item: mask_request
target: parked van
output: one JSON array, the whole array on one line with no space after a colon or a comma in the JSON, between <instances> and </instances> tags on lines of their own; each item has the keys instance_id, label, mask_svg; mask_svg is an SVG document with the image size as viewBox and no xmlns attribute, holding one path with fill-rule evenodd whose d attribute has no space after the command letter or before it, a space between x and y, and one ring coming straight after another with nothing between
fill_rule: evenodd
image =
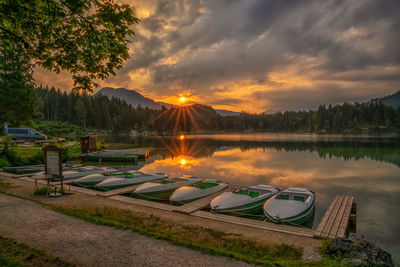
<instances>
[{"instance_id":1,"label":"parked van","mask_svg":"<svg viewBox=\"0 0 400 267\"><path fill-rule=\"evenodd\" d=\"M38 132L37 130L28 128L5 128L4 133L4 135L11 135L13 140L25 140L29 141L38 140L47 140L47 136L44 135Z\"/></svg>"}]
</instances>

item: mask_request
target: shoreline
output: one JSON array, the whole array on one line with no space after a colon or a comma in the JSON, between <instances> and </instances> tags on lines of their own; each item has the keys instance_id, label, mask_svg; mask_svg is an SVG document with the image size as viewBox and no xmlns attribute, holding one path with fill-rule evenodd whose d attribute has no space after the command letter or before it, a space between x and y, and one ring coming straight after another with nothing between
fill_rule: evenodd
<instances>
[{"instance_id":1,"label":"shoreline","mask_svg":"<svg viewBox=\"0 0 400 267\"><path fill-rule=\"evenodd\" d=\"M228 256L238 259L246 256L234 256L238 248L233 247L231 252L218 252L219 250L211 249L213 245L209 248L204 247L200 241L196 241L199 235L203 235L206 233L215 233L208 237L206 243L214 244L212 240L214 234L217 242L227 241L226 245L231 244L239 244L244 243L238 247L271 247L272 251L278 249L282 246L287 246L286 251L291 251L293 246L294 252L306 248L317 248L322 246L322 240L297 236L265 230L251 229L250 232L248 227L226 223L213 221L206 219L193 217L183 214L179 214L136 205L128 205L119 201L97 196L88 195L76 192L72 195L66 196L59 198L49 198L41 196L33 196L34 184L20 179L2 178L2 180L9 184L6 188L0 185L0 192L15 196L39 203L59 212L73 216L82 210L88 210L90 215L105 212L117 213L122 212L128 212L134 214L139 214L141 218L147 218L151 220L161 220L163 225L170 225L171 229L165 232L166 237L178 233L179 239L171 239L178 244L213 254L218 253L223 256ZM182 243L187 238L179 234L180 230L183 234L186 229L191 229L195 235ZM293 261L297 264L303 264L301 257ZM250 260L241 259L251 263L258 263L249 256ZM80 216L86 216L83 212ZM184 238L180 242L180 238Z\"/></svg>"}]
</instances>

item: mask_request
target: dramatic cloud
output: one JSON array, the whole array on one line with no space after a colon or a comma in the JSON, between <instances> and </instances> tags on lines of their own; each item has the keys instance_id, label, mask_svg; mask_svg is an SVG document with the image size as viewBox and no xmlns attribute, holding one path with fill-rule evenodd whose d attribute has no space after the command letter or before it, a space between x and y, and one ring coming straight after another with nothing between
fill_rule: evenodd
<instances>
[{"instance_id":1,"label":"dramatic cloud","mask_svg":"<svg viewBox=\"0 0 400 267\"><path fill-rule=\"evenodd\" d=\"M125 1L134 7L141 22L135 29L136 33L131 46L131 56L124 69L101 84L105 86L127 87L159 100L170 100L172 96L184 93L189 94L199 102L237 111L245 110L253 112L308 109L315 108L320 104L334 104L346 101L361 101L388 94L400 89L400 1L395 0L311 1L244 0L240 1L186 0L151 0ZM49 75L40 69L36 78L41 82L67 89L72 85L65 76Z\"/></svg>"}]
</instances>

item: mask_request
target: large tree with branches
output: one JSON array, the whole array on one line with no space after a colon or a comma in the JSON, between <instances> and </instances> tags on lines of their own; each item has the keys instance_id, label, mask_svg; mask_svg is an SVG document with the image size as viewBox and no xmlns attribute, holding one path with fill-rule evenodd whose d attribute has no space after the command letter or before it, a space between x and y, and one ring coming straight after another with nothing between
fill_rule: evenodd
<instances>
[{"instance_id":1,"label":"large tree with branches","mask_svg":"<svg viewBox=\"0 0 400 267\"><path fill-rule=\"evenodd\" d=\"M115 75L116 70L122 68L122 64L129 56L128 49L129 37L134 34L132 26L139 22L129 5L120 5L111 0L0 0L0 41L3 49L12 49L16 47L21 47L23 51L32 62L54 72L69 71L74 79L74 89L90 91L98 85L95 81L99 79L104 79L111 75Z\"/></svg>"}]
</instances>

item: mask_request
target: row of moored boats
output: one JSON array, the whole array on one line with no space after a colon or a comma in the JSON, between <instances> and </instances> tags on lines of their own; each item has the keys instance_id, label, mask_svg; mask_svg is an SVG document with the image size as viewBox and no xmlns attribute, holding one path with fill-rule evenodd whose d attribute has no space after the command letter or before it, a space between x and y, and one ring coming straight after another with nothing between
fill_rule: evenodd
<instances>
[{"instance_id":1,"label":"row of moored boats","mask_svg":"<svg viewBox=\"0 0 400 267\"><path fill-rule=\"evenodd\" d=\"M164 201L169 200L172 204L181 205L200 199L218 192L227 188L228 184L219 180L211 179L201 179L195 176L187 175L175 178L168 178L168 175L164 173L145 173L133 170L132 171L118 172L115 169L105 168L94 171L87 170L74 175L73 173L69 174L74 179L81 174L81 178L75 179L75 184L83 187L92 188L103 191L112 190L128 186L139 185L130 195L139 198L149 200ZM263 213L268 221L276 223L295 225L303 225L308 224L313 219L315 206L315 193L309 189L303 188L290 188L283 190L279 187L260 184L230 191L220 194L211 201L210 206L212 212L230 215L247 217L258 216Z\"/></svg>"}]
</instances>

